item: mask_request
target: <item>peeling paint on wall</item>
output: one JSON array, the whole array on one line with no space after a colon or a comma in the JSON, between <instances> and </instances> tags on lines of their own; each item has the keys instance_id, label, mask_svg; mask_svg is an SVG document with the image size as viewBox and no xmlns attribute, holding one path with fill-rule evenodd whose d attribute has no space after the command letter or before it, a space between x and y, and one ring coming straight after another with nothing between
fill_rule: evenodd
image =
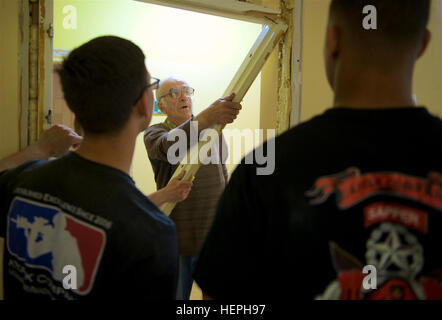
<instances>
[{"instance_id":1,"label":"peeling paint on wall","mask_svg":"<svg viewBox=\"0 0 442 320\"><path fill-rule=\"evenodd\" d=\"M293 16L294 0L281 0L281 4L282 18L288 26L286 33L279 45L279 55L278 78L278 94L276 124L276 132L278 136L290 127L290 116L292 101L291 72L291 67L292 63L291 59L292 55L293 33Z\"/></svg>"},{"instance_id":2,"label":"peeling paint on wall","mask_svg":"<svg viewBox=\"0 0 442 320\"><path fill-rule=\"evenodd\" d=\"M39 81L38 70L39 57L38 53L39 49L38 29L39 25L38 16L38 2L31 2L30 4L31 20L29 38L29 104L28 127L28 143L31 144L37 141L38 135L38 98L39 92L38 87Z\"/></svg>"},{"instance_id":3,"label":"peeling paint on wall","mask_svg":"<svg viewBox=\"0 0 442 320\"><path fill-rule=\"evenodd\" d=\"M243 0L243 1L271 8L281 9L281 17L289 27L278 47L278 60L277 65L270 66L270 68L267 68L267 72L262 75L263 77L272 76L269 72L271 70L278 73L277 94L272 104L274 104L269 106L269 101L266 102L267 106L261 106L261 108L266 108L270 112L276 112L276 132L278 136L290 127L290 115L292 107L292 66L293 30L293 17L295 4L295 0ZM265 112L261 112L261 116L265 116ZM267 79L262 79L265 84Z\"/></svg>"}]
</instances>

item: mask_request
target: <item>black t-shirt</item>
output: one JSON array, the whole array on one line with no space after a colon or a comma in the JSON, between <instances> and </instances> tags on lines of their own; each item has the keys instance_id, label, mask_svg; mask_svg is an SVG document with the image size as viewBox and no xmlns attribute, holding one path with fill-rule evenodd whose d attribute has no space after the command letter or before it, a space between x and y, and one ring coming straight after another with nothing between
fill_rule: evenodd
<instances>
[{"instance_id":1,"label":"black t-shirt","mask_svg":"<svg viewBox=\"0 0 442 320\"><path fill-rule=\"evenodd\" d=\"M0 236L5 238L5 257L4 261L5 299L32 298L74 299L93 298L122 298L173 299L175 294L177 265L176 231L173 222L166 216L144 195L137 189L132 178L120 170L86 160L73 152L55 161L33 161L16 168L0 173L0 211L2 215L0 221Z\"/></svg>"},{"instance_id":2,"label":"black t-shirt","mask_svg":"<svg viewBox=\"0 0 442 320\"><path fill-rule=\"evenodd\" d=\"M430 115L424 107L375 110L359 110L348 108L334 108L288 131L275 139L275 172L270 175L256 175L256 169L261 166L242 164L237 167L219 203L215 220L201 253L194 277L204 292L215 298L298 299L442 299L442 257L440 250L442 239L442 120ZM259 148L270 150L268 142Z\"/></svg>"}]
</instances>

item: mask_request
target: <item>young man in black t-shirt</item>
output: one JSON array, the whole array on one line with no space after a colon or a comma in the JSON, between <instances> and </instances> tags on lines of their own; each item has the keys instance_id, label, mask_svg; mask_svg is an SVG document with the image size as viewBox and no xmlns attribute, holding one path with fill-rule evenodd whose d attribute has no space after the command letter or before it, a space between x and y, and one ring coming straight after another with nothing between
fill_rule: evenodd
<instances>
[{"instance_id":1,"label":"young man in black t-shirt","mask_svg":"<svg viewBox=\"0 0 442 320\"><path fill-rule=\"evenodd\" d=\"M173 222L160 211L157 206L137 189L129 173L137 135L149 126L153 107L153 92L159 81L151 82L151 78L146 69L142 51L132 42L116 37L107 36L94 39L72 51L59 71L65 99L84 130L84 138L78 150L53 161L32 161L10 170L0 172L0 210L3 214L0 220L0 236L5 238L4 281L6 299L37 299L130 298L173 299L175 294L177 262L176 232Z\"/></svg>"},{"instance_id":2,"label":"young man in black t-shirt","mask_svg":"<svg viewBox=\"0 0 442 320\"><path fill-rule=\"evenodd\" d=\"M325 46L325 55L327 75L335 96L333 108L277 137L275 141L275 172L271 175L257 175L258 164L249 165L241 164L235 171L219 203L215 221L203 247L194 277L206 296L211 298L268 299L442 299L442 258L439 247L442 241L442 122L423 107L413 106L411 87L415 61L425 50L431 36L426 28L430 5L429 0L332 0ZM370 4L377 8L377 30L363 29L363 8Z\"/></svg>"}]
</instances>

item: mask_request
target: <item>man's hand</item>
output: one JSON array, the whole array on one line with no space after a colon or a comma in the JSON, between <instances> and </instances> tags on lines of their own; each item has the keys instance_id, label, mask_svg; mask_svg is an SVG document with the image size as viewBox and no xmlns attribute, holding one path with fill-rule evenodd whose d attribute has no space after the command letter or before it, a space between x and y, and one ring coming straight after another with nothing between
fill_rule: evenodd
<instances>
[{"instance_id":1,"label":"man's hand","mask_svg":"<svg viewBox=\"0 0 442 320\"><path fill-rule=\"evenodd\" d=\"M177 177L171 180L167 186L163 188L164 192L166 196L166 202L170 202L175 203L185 200L190 192L191 188L193 184L192 181L181 181L185 174L184 169Z\"/></svg>"},{"instance_id":2,"label":"man's hand","mask_svg":"<svg viewBox=\"0 0 442 320\"><path fill-rule=\"evenodd\" d=\"M193 183L190 181L182 181L183 176L184 178L185 171L182 171L178 176L170 181L168 185L161 189L149 195L149 198L159 207L165 203L176 203L185 200L190 192Z\"/></svg>"},{"instance_id":3,"label":"man's hand","mask_svg":"<svg viewBox=\"0 0 442 320\"><path fill-rule=\"evenodd\" d=\"M63 155L68 152L71 147L76 148L81 142L83 138L76 133L70 128L66 126L62 125L55 125L47 130L43 132L39 139L36 143L35 146L43 156L43 158L58 157Z\"/></svg>"},{"instance_id":4,"label":"man's hand","mask_svg":"<svg viewBox=\"0 0 442 320\"><path fill-rule=\"evenodd\" d=\"M73 130L63 125L56 125L43 132L41 136L37 142L29 146L25 149L6 158L0 159L0 172L12 168L16 167L32 160L47 160L51 157L58 157L63 155L69 151L70 147L74 147L79 145L83 138L75 133Z\"/></svg>"},{"instance_id":5,"label":"man's hand","mask_svg":"<svg viewBox=\"0 0 442 320\"><path fill-rule=\"evenodd\" d=\"M194 120L198 122L199 131L205 129L217 124L224 125L231 123L234 121L242 108L241 104L236 102L232 101L235 95L234 93L230 94L230 95L217 100L211 105L196 116Z\"/></svg>"}]
</instances>

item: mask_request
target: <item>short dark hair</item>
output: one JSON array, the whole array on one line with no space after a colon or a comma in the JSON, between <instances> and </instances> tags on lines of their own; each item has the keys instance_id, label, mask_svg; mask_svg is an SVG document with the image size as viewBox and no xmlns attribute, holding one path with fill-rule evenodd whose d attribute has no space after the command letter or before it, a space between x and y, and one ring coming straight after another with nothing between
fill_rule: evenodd
<instances>
[{"instance_id":1,"label":"short dark hair","mask_svg":"<svg viewBox=\"0 0 442 320\"><path fill-rule=\"evenodd\" d=\"M73 50L65 60L58 72L59 73L64 95L66 101L84 131L97 134L110 133L116 133L123 128L129 118L132 108L147 82L147 71L145 65L145 57L141 49L131 41L113 36L102 36L94 39Z\"/></svg>"},{"instance_id":2,"label":"short dark hair","mask_svg":"<svg viewBox=\"0 0 442 320\"><path fill-rule=\"evenodd\" d=\"M423 37L428 23L431 3L431 0L332 0L330 7L330 16L343 22L353 36L352 39L359 43L365 43L370 47L373 43L380 44L384 44L393 46L410 47L418 44ZM362 26L364 15L362 11L366 5L371 5L377 8L377 29L367 32Z\"/></svg>"}]
</instances>

